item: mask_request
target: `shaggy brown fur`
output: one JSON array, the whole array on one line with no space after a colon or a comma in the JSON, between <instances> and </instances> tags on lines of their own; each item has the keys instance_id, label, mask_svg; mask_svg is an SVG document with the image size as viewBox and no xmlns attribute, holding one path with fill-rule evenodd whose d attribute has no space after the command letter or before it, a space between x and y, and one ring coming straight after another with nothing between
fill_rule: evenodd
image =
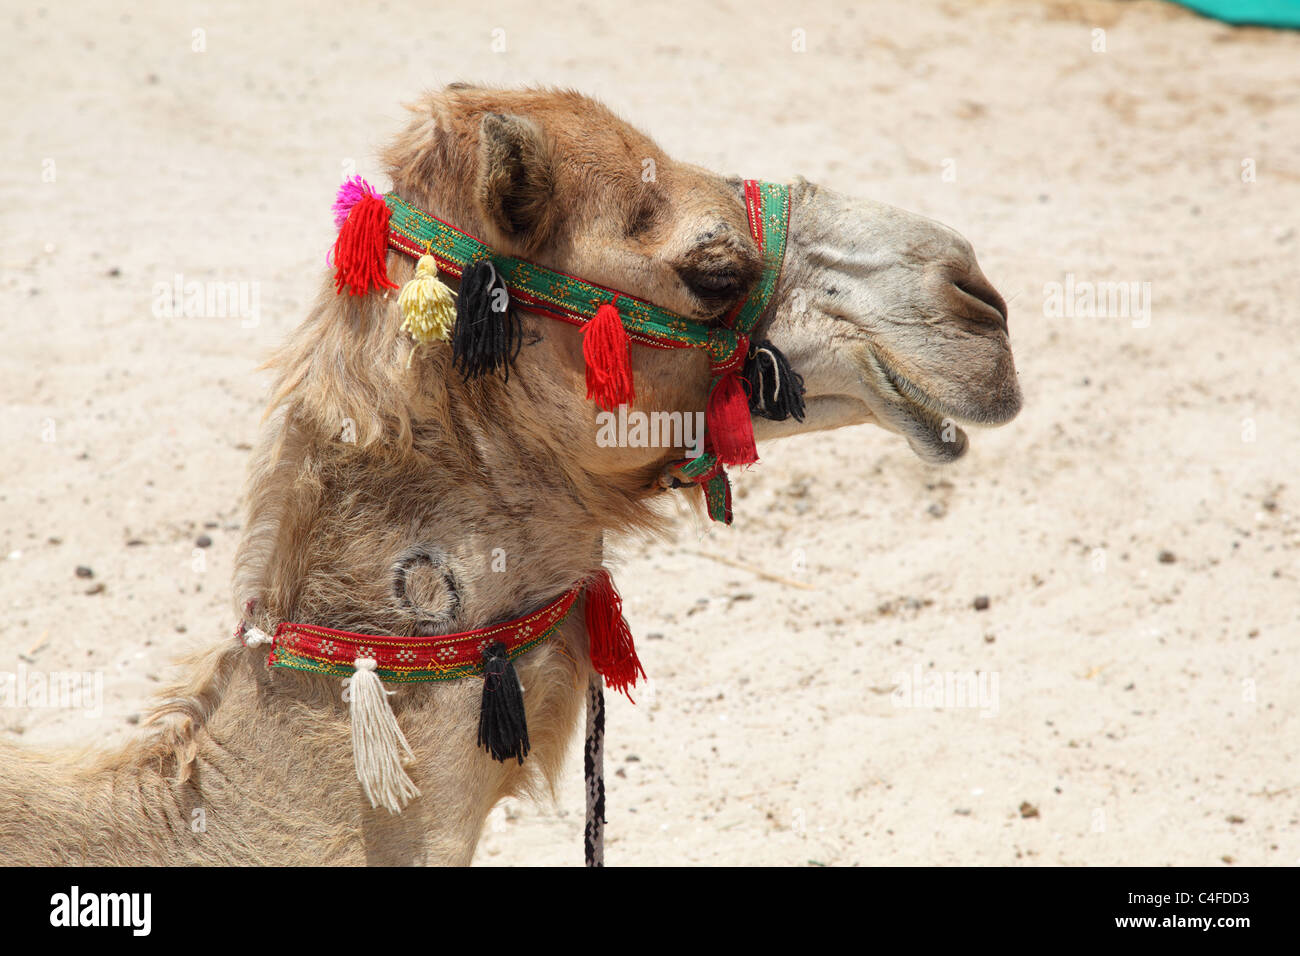
<instances>
[{"instance_id":1,"label":"shaggy brown fur","mask_svg":"<svg viewBox=\"0 0 1300 956\"><path fill-rule=\"evenodd\" d=\"M598 448L595 409L585 398L580 332L565 323L524 315L525 344L507 384L497 375L466 383L451 367L449 349L424 348L410 367L395 295L337 296L328 278L310 314L272 362L279 378L246 492L247 519L235 576L236 613L269 633L284 619L377 634L413 635L439 620L443 632L474 629L535 609L602 566L605 532L653 531L660 521L657 477L683 448ZM354 775L347 714L338 681L265 666L265 650L225 644L191 662L191 676L151 715L151 734L112 755L52 755L0 749L0 861L12 863L465 864L471 859L484 819L497 800L553 782L573 733L589 674L581 604L557 637L518 660L533 751L524 766L493 761L474 744L480 683L403 685L391 702L416 757L409 774L423 793L398 815L368 808ZM742 296L757 263L736 181L674 162L639 132L578 93L450 88L416 103L412 122L383 155L398 194L500 249L617 288L706 322L719 311L718 284L696 289L693 275L732 275ZM633 349L638 409L703 410L709 378L702 352ZM844 414L843 373L829 377L833 416L817 421L818 376L809 375L811 429L874 419L867 398ZM830 339L789 308L794 291L783 282L770 332L799 328L805 351ZM1008 356L992 373L967 365L960 380L976 386L961 406L974 408L990 375L1013 376ZM793 200L817 244L832 230L796 185ZM813 283L821 248L801 251L793 222L791 254ZM939 340L977 346L1003 332L964 328ZM932 238L908 246L953 262L963 256ZM399 286L413 274L413 262L392 252L388 272ZM396 588L393 567L411 553L438 556L414 564ZM955 408L941 375L921 383ZM922 301L915 313L937 323L940 309Z\"/></svg>"}]
</instances>

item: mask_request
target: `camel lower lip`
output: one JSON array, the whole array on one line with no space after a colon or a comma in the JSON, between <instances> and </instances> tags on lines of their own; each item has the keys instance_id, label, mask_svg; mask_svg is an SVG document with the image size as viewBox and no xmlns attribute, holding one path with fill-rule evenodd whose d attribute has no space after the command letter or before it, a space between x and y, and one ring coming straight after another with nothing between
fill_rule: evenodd
<instances>
[{"instance_id":1,"label":"camel lower lip","mask_svg":"<svg viewBox=\"0 0 1300 956\"><path fill-rule=\"evenodd\" d=\"M930 394L894 371L886 363L876 360L882 373L902 401L921 413L965 424L974 424L974 419L960 414L945 406Z\"/></svg>"},{"instance_id":2,"label":"camel lower lip","mask_svg":"<svg viewBox=\"0 0 1300 956\"><path fill-rule=\"evenodd\" d=\"M957 422L965 420L965 416L954 415L926 392L892 371L874 352L869 352L869 362L888 389L888 394L881 390L875 390L875 397L882 399L883 408L879 416L883 420L889 421L893 428L905 437L914 451L923 459L936 463L947 463L960 458L968 449L968 436Z\"/></svg>"}]
</instances>

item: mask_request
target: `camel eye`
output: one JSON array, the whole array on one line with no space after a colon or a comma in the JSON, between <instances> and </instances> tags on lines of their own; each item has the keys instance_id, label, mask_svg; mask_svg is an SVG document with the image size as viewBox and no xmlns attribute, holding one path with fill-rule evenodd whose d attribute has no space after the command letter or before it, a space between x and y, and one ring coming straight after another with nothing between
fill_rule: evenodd
<instances>
[{"instance_id":1,"label":"camel eye","mask_svg":"<svg viewBox=\"0 0 1300 956\"><path fill-rule=\"evenodd\" d=\"M721 272L690 271L682 273L682 279L691 291L699 298L706 301L715 301L735 298L740 292L742 279L737 273L727 271Z\"/></svg>"},{"instance_id":2,"label":"camel eye","mask_svg":"<svg viewBox=\"0 0 1300 956\"><path fill-rule=\"evenodd\" d=\"M694 280L695 288L711 292L722 292L736 288L738 281L735 275L701 275Z\"/></svg>"}]
</instances>

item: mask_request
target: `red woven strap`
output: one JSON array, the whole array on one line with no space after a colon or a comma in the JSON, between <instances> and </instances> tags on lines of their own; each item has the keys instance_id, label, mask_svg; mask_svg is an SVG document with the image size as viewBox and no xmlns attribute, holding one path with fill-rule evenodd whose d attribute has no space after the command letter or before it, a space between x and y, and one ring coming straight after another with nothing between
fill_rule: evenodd
<instances>
[{"instance_id":1,"label":"red woven strap","mask_svg":"<svg viewBox=\"0 0 1300 956\"><path fill-rule=\"evenodd\" d=\"M509 652L536 641L567 615L581 590L579 584L541 609L511 621L459 634L430 637L381 637L292 622L281 623L276 630L268 663L288 665L288 658L306 658L327 668L331 666L351 668L358 656L373 658L381 671L399 672L409 679L419 679L421 672L430 672L429 679L466 665L480 666L483 648L492 642L503 642Z\"/></svg>"}]
</instances>

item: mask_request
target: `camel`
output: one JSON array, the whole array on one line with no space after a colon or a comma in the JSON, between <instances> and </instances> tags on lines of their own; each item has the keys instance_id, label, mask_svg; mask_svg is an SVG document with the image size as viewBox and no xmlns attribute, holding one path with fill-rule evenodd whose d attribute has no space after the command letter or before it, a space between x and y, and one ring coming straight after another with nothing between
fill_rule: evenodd
<instances>
[{"instance_id":1,"label":"camel","mask_svg":"<svg viewBox=\"0 0 1300 956\"><path fill-rule=\"evenodd\" d=\"M520 616L603 567L607 535L652 534L672 520L679 491L659 479L683 448L600 446L584 389L581 329L523 310L521 344L509 375L462 376L444 347L418 347L404 331L394 294L340 295L328 278L309 314L270 363L278 376L245 491L246 516L234 579L234 608L244 625L269 632L285 620L371 634L408 636L471 630ZM8 864L467 865L491 808L505 797L543 793L555 783L579 720L590 671L583 618L573 613L552 638L517 659L532 750L526 762L494 760L475 743L481 680L404 685L389 700L413 755L406 768L419 793L397 813L371 806L359 792L340 681L267 665L266 650L229 639L189 660L187 677L159 700L138 737L119 751L70 754L0 746L0 861ZM755 278L755 257L739 181L676 161L602 105L573 91L489 89L457 84L422 96L382 158L396 194L509 254L625 292L704 323L715 322ZM969 242L940 223L876 202L846 197L798 178L790 187L789 233L783 270L760 328L804 378L804 415L752 421L756 440L867 423L897 433L927 462L952 462L968 448L964 425L997 425L1013 419L1021 404L1003 300L980 271ZM703 409L710 377L701 351L631 348L637 408ZM416 262L390 250L386 268L398 287L413 277Z\"/></svg>"}]
</instances>

